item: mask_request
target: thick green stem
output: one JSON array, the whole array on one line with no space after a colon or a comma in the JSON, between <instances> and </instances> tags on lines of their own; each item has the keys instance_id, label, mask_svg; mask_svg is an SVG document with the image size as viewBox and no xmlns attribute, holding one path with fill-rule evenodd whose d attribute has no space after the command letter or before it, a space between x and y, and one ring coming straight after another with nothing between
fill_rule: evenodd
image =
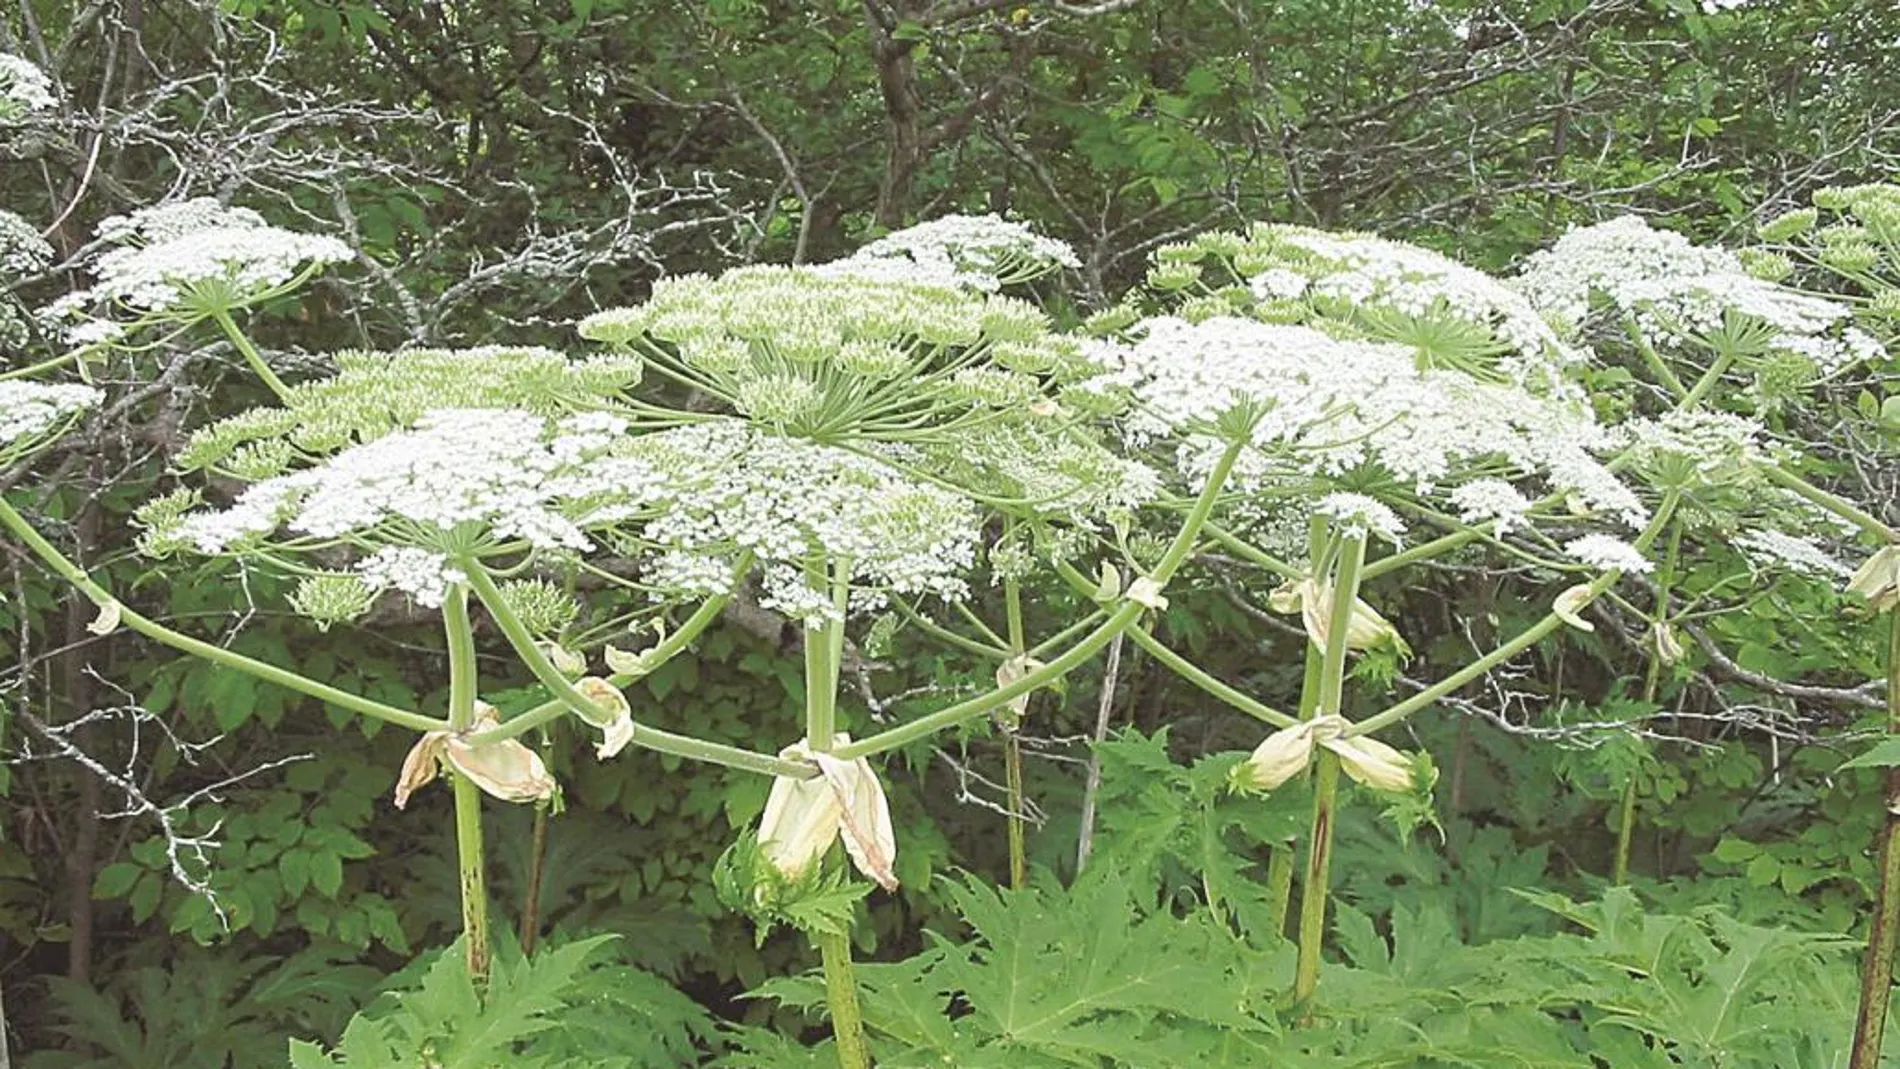
<instances>
[{"instance_id":1,"label":"thick green stem","mask_svg":"<svg viewBox=\"0 0 1900 1069\"><path fill-rule=\"evenodd\" d=\"M1291 894L1296 855L1296 843L1289 840L1274 845L1268 864L1267 876L1268 906L1267 916L1273 935L1283 938L1291 900Z\"/></svg>"},{"instance_id":2,"label":"thick green stem","mask_svg":"<svg viewBox=\"0 0 1900 1069\"><path fill-rule=\"evenodd\" d=\"M481 818L481 792L474 782L459 772L450 770L454 798L457 856L466 964L471 979L479 991L486 986L490 964L484 842ZM464 732L474 724L478 681L473 631L468 612L468 588L456 584L444 600L443 613L450 668L450 729Z\"/></svg>"},{"instance_id":3,"label":"thick green stem","mask_svg":"<svg viewBox=\"0 0 1900 1069\"><path fill-rule=\"evenodd\" d=\"M806 746L815 753L832 751L836 727L836 699L844 642L844 616L848 607L850 566L847 560L820 566L830 579L836 615L818 628L806 628L804 655L806 706ZM871 1063L863 1028L847 931L821 930L812 935L820 950L827 997L841 1069L869 1069Z\"/></svg>"},{"instance_id":4,"label":"thick green stem","mask_svg":"<svg viewBox=\"0 0 1900 1069\"><path fill-rule=\"evenodd\" d=\"M1005 778L1008 798L1007 835L1008 856L1011 888L1021 890L1027 883L1025 803L1019 719L1011 715L1004 718ZM1016 578L1007 578L1004 582L1007 636L1012 659L1025 656L1027 646L1020 583Z\"/></svg>"},{"instance_id":5,"label":"thick green stem","mask_svg":"<svg viewBox=\"0 0 1900 1069\"><path fill-rule=\"evenodd\" d=\"M1900 766L1887 769L1885 787L1885 813L1878 843L1879 886L1863 967L1861 991L1849 1069L1877 1069L1881 1059L1885 1025L1891 1002L1897 938L1900 934ZM1887 651L1887 732L1890 737L1900 736L1900 608L1889 611L1889 647Z\"/></svg>"},{"instance_id":6,"label":"thick green stem","mask_svg":"<svg viewBox=\"0 0 1900 1069\"><path fill-rule=\"evenodd\" d=\"M227 311L217 311L212 317L252 369L280 401L287 398L289 389L274 372L248 338L240 329Z\"/></svg>"},{"instance_id":7,"label":"thick green stem","mask_svg":"<svg viewBox=\"0 0 1900 1069\"><path fill-rule=\"evenodd\" d=\"M1631 775L1625 784L1621 798L1617 839L1613 862L1612 881L1613 886L1621 886L1627 882L1628 867L1638 795L1635 776Z\"/></svg>"},{"instance_id":8,"label":"thick green stem","mask_svg":"<svg viewBox=\"0 0 1900 1069\"><path fill-rule=\"evenodd\" d=\"M1323 748L1318 754L1314 782L1314 801L1307 862L1302 887L1295 980L1290 1001L1304 1012L1317 987L1328 903L1330 862L1340 769L1338 757Z\"/></svg>"},{"instance_id":9,"label":"thick green stem","mask_svg":"<svg viewBox=\"0 0 1900 1069\"><path fill-rule=\"evenodd\" d=\"M850 567L848 561L840 560L834 564L820 562L819 569L830 582L835 615L818 628L806 627L804 639L806 746L814 752L826 752L832 749L837 730L836 703L844 643L845 614L848 609Z\"/></svg>"},{"instance_id":10,"label":"thick green stem","mask_svg":"<svg viewBox=\"0 0 1900 1069\"><path fill-rule=\"evenodd\" d=\"M897 748L982 715L1016 697L1052 683L1093 656L1138 620L1148 606L1138 600L1126 599L1108 618L1067 650L1012 683L838 749L838 757L850 759ZM1170 546L1149 577L1156 586L1164 586L1187 559L1245 442L1232 442L1214 466L1204 490Z\"/></svg>"},{"instance_id":11,"label":"thick green stem","mask_svg":"<svg viewBox=\"0 0 1900 1069\"><path fill-rule=\"evenodd\" d=\"M1626 884L1639 794L1636 775L1633 769L1621 792L1616 839L1612 865L1612 886L1622 886ZM1665 558L1657 576L1658 592L1654 625L1659 630L1667 625L1670 609L1670 594L1681 546L1682 524L1676 521L1670 525L1670 536ZM1654 703L1659 692L1662 663L1662 649L1653 639L1648 652L1642 696L1645 705Z\"/></svg>"},{"instance_id":12,"label":"thick green stem","mask_svg":"<svg viewBox=\"0 0 1900 1069\"><path fill-rule=\"evenodd\" d=\"M1338 759L1331 751L1322 749L1318 755L1308 858L1302 892L1298 948L1292 1002L1303 1007L1310 1002L1318 982L1329 895L1329 875L1340 769ZM1337 566L1332 581L1333 600L1329 613L1327 638L1320 667L1316 716L1343 715L1343 695L1350 623L1356 606L1365 551L1364 536L1340 538Z\"/></svg>"},{"instance_id":13,"label":"thick green stem","mask_svg":"<svg viewBox=\"0 0 1900 1069\"><path fill-rule=\"evenodd\" d=\"M307 695L352 712L422 732L447 728L446 721L435 719L343 691L296 673L179 633L123 606L105 587L101 586L36 531L4 498L0 496L0 522L56 573L101 607L118 606L120 624L159 643L214 663Z\"/></svg>"},{"instance_id":14,"label":"thick green stem","mask_svg":"<svg viewBox=\"0 0 1900 1069\"><path fill-rule=\"evenodd\" d=\"M870 1069L871 1063L858 1000L849 936L842 932L824 932L813 936L820 952L832 1025L841 1069Z\"/></svg>"}]
</instances>

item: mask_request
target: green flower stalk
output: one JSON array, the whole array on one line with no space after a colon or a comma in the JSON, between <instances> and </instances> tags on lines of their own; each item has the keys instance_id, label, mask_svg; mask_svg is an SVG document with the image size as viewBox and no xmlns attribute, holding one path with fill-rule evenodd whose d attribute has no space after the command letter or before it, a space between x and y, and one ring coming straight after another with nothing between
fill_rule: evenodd
<instances>
[{"instance_id":1,"label":"green flower stalk","mask_svg":"<svg viewBox=\"0 0 1900 1069\"><path fill-rule=\"evenodd\" d=\"M452 770L457 850L458 883L461 902L465 959L469 975L479 991L486 986L491 960L489 941L484 841L480 809L481 792L471 777L458 770ZM457 585L444 601L443 614L450 665L450 730L465 733L475 725L478 680L472 626L468 614L468 589Z\"/></svg>"},{"instance_id":2,"label":"green flower stalk","mask_svg":"<svg viewBox=\"0 0 1900 1069\"><path fill-rule=\"evenodd\" d=\"M1884 797L1886 810L1877 846L1878 893L1868 935L1868 946L1863 960L1861 990L1848 1069L1879 1069L1895 971L1896 944L1900 944L1900 766L1886 770ZM1900 608L1887 609L1889 632L1887 655L1886 731L1889 738L1900 737Z\"/></svg>"},{"instance_id":3,"label":"green flower stalk","mask_svg":"<svg viewBox=\"0 0 1900 1069\"><path fill-rule=\"evenodd\" d=\"M1318 984L1321 948L1324 941L1340 762L1339 754L1324 748L1318 755L1314 781L1314 801L1301 900L1295 979L1291 995L1294 1005L1306 1007ZM1343 690L1350 625L1357 608L1360 574L1366 554L1364 535L1336 538L1338 560L1332 578L1333 598L1326 641L1321 660L1313 718L1343 715Z\"/></svg>"}]
</instances>

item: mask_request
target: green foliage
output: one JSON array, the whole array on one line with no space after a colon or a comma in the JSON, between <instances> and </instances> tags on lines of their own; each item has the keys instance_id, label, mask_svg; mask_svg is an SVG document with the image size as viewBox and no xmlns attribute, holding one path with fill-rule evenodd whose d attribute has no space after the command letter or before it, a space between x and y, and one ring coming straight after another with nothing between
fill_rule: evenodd
<instances>
[{"instance_id":1,"label":"green foliage","mask_svg":"<svg viewBox=\"0 0 1900 1069\"><path fill-rule=\"evenodd\" d=\"M598 1066L614 1069L663 1069L694 1058L696 1045L712 1033L705 1010L648 973L618 963L609 949L614 936L598 936L548 949L529 959L504 954L494 965L485 989L479 992L470 980L459 944L439 954L414 983L391 989L348 1025L335 1049L295 1039L290 1044L290 1064L296 1069L343 1066L353 1069L397 1069L416 1065L419 1058L442 1069L481 1069Z\"/></svg>"},{"instance_id":2,"label":"green foliage","mask_svg":"<svg viewBox=\"0 0 1900 1069\"><path fill-rule=\"evenodd\" d=\"M1266 955L1248 946L1206 911L1178 918L1106 863L1067 890L1044 876L1031 888L1011 893L972 879L955 880L952 895L973 936L963 943L944 942L900 964L858 966L866 1024L902 1051L882 1061L893 1066L1046 1066L1120 1064L1198 1064L1260 1051L1269 1008L1292 977L1290 945ZM804 1008L822 1004L823 986L814 979L770 981L756 993Z\"/></svg>"},{"instance_id":3,"label":"green foliage","mask_svg":"<svg viewBox=\"0 0 1900 1069\"><path fill-rule=\"evenodd\" d=\"M23 1059L25 1069L105 1069L116 1066L149 1066L153 1069L185 1069L213 1065L242 1069L281 1065L284 1031L333 1031L338 1028L380 976L374 968L349 963L350 948L330 944L280 960L267 954L221 955L188 946L172 961L122 971L100 990L59 977L49 981L52 1004L60 1021L55 1030L96 1050L97 1054L42 1050Z\"/></svg>"}]
</instances>

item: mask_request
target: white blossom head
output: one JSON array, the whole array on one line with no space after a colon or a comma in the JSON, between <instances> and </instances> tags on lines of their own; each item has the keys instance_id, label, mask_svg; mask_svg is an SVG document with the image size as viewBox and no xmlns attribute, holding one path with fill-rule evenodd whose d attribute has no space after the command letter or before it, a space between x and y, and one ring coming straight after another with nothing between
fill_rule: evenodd
<instances>
[{"instance_id":1,"label":"white blossom head","mask_svg":"<svg viewBox=\"0 0 1900 1069\"><path fill-rule=\"evenodd\" d=\"M108 218L100 223L97 236L110 247L94 256L89 267L97 280L92 287L56 302L48 313L68 318L96 305L145 320L189 320L254 304L291 291L322 267L352 259L350 247L331 237L303 234L271 226L253 210L225 207L210 198L198 198Z\"/></svg>"},{"instance_id":2,"label":"white blossom head","mask_svg":"<svg viewBox=\"0 0 1900 1069\"><path fill-rule=\"evenodd\" d=\"M1149 277L1150 287L1180 297L1180 316L1191 320L1223 315L1244 315L1276 323L1332 323L1370 339L1407 345L1421 369L1457 370L1481 380L1513 384L1540 393L1573 391L1566 378L1571 368L1587 360L1587 353L1565 343L1531 304L1507 285L1482 272L1422 247L1355 232L1332 232L1291 225L1259 223L1244 233L1216 231L1158 250Z\"/></svg>"},{"instance_id":3,"label":"white blossom head","mask_svg":"<svg viewBox=\"0 0 1900 1069\"><path fill-rule=\"evenodd\" d=\"M1451 505L1468 515L1486 514L1514 526L1528 522L1528 500L1557 493L1627 525L1641 523L1647 514L1636 494L1595 457L1614 442L1581 405L1447 369L1420 369L1409 346L1337 338L1312 328L1217 316L1198 323L1167 317L1139 323L1133 344L1104 343L1092 351L1106 371L1090 388L1123 394L1133 403L1122 424L1130 445L1162 444L1191 482L1199 482L1232 436L1243 433L1254 448L1241 454L1230 485L1253 496L1276 499L1321 496L1342 485L1396 506L1439 499L1475 484ZM1380 516L1381 534L1398 529ZM1359 526L1372 523L1361 508Z\"/></svg>"},{"instance_id":4,"label":"white blossom head","mask_svg":"<svg viewBox=\"0 0 1900 1069\"><path fill-rule=\"evenodd\" d=\"M763 432L733 420L689 425L637 438L627 455L662 474L665 496L648 518L625 529L631 542L649 553L645 583L668 597L698 597L731 591L737 558L748 554L759 566L762 605L811 626L841 617L827 580L814 566L828 561L847 568L853 592L846 610L876 608L891 594L959 599L965 595L980 536L980 514L967 498L910 478L879 461L837 448Z\"/></svg>"},{"instance_id":5,"label":"white blossom head","mask_svg":"<svg viewBox=\"0 0 1900 1069\"><path fill-rule=\"evenodd\" d=\"M853 276L882 281L915 281L989 292L1025 282L1060 269L1080 267L1080 261L1070 246L1038 234L1025 225L993 215L950 215L900 230L870 242L851 257L818 267L820 274Z\"/></svg>"},{"instance_id":6,"label":"white blossom head","mask_svg":"<svg viewBox=\"0 0 1900 1069\"><path fill-rule=\"evenodd\" d=\"M1047 317L1032 304L1006 297L973 295L928 284L873 281L851 276L829 276L804 268L761 266L736 269L716 278L694 275L659 281L645 305L599 312L579 323L581 335L666 362L673 374L731 406L737 413L777 431L820 440L899 436L889 428L918 425L937 428L993 418L998 407L1026 412L1046 393L1045 383L1071 380L1086 371L1076 343L1051 332Z\"/></svg>"},{"instance_id":7,"label":"white blossom head","mask_svg":"<svg viewBox=\"0 0 1900 1069\"><path fill-rule=\"evenodd\" d=\"M0 286L8 285L21 277L35 274L46 269L54 259L54 250L23 217L0 208Z\"/></svg>"},{"instance_id":8,"label":"white blossom head","mask_svg":"<svg viewBox=\"0 0 1900 1069\"><path fill-rule=\"evenodd\" d=\"M893 282L795 267L744 267L714 278L696 275L660 281L645 305L604 311L580 322L582 335L644 358L725 408L773 434L855 446L903 444L929 473L991 503L1104 500L1120 492L1095 477L1123 483L1137 473L1083 458L1086 447L1046 449L1065 436L1086 439L1078 413L1065 405L1064 389L1096 372L1079 339L1051 331L1047 315L1030 302L911 281Z\"/></svg>"},{"instance_id":9,"label":"white blossom head","mask_svg":"<svg viewBox=\"0 0 1900 1069\"><path fill-rule=\"evenodd\" d=\"M1564 549L1567 555L1590 568L1606 571L1612 570L1628 573L1646 573L1653 570L1653 565L1635 546L1624 540L1602 534L1587 534L1574 539L1565 544Z\"/></svg>"},{"instance_id":10,"label":"white blossom head","mask_svg":"<svg viewBox=\"0 0 1900 1069\"><path fill-rule=\"evenodd\" d=\"M1783 571L1836 582L1852 576L1853 571L1818 539L1764 527L1743 531L1734 536L1732 544L1740 550L1757 572Z\"/></svg>"},{"instance_id":11,"label":"white blossom head","mask_svg":"<svg viewBox=\"0 0 1900 1069\"><path fill-rule=\"evenodd\" d=\"M642 377L639 358L620 354L576 360L546 348L489 346L467 349L416 349L393 351L350 351L336 354L337 375L292 386L278 408L260 408L230 417L196 431L175 462L184 470L208 469L253 480L280 474L298 457L329 453L416 426L426 413L440 409L517 409L549 416L573 409L599 408L614 401Z\"/></svg>"},{"instance_id":12,"label":"white blossom head","mask_svg":"<svg viewBox=\"0 0 1900 1069\"><path fill-rule=\"evenodd\" d=\"M1743 368L1765 374L1776 389L1788 379L1803 385L1881 354L1879 341L1855 325L1850 305L1797 291L1752 274L1740 256L1725 250L1698 246L1680 234L1653 228L1638 216L1625 216L1602 224L1574 229L1550 247L1528 257L1514 285L1547 315L1585 331L1622 332L1627 320L1649 345L1678 360L1691 353L1727 352Z\"/></svg>"},{"instance_id":13,"label":"white blossom head","mask_svg":"<svg viewBox=\"0 0 1900 1069\"><path fill-rule=\"evenodd\" d=\"M24 278L42 273L54 259L54 250L24 218L0 208L0 351L23 348L31 335L29 323L14 301L5 298L6 291Z\"/></svg>"},{"instance_id":14,"label":"white blossom head","mask_svg":"<svg viewBox=\"0 0 1900 1069\"><path fill-rule=\"evenodd\" d=\"M18 380L0 380L0 465L10 464L28 455L65 432L80 415L99 404L103 395L92 387L75 384L47 384Z\"/></svg>"},{"instance_id":15,"label":"white blossom head","mask_svg":"<svg viewBox=\"0 0 1900 1069\"><path fill-rule=\"evenodd\" d=\"M353 571L370 587L399 589L425 605L438 605L449 586L464 578L460 562L499 556L514 559L538 553L575 554L594 548L593 533L637 517L666 494L662 478L651 465L625 454L632 440L617 417L594 413L555 418L507 409L447 409L429 413L405 430L348 448L319 463L255 482L224 509L197 509L193 495L174 495L153 503L140 513L148 553L267 554L278 561L300 553L347 548L359 557Z\"/></svg>"},{"instance_id":16,"label":"white blossom head","mask_svg":"<svg viewBox=\"0 0 1900 1069\"><path fill-rule=\"evenodd\" d=\"M19 122L56 105L51 78L35 64L17 55L0 52L0 125Z\"/></svg>"},{"instance_id":17,"label":"white blossom head","mask_svg":"<svg viewBox=\"0 0 1900 1069\"><path fill-rule=\"evenodd\" d=\"M1763 469L1772 462L1763 445L1765 430L1758 421L1731 414L1703 409L1678 409L1654 419L1637 418L1617 428L1626 441L1625 462L1659 488L1691 489L1759 483Z\"/></svg>"}]
</instances>

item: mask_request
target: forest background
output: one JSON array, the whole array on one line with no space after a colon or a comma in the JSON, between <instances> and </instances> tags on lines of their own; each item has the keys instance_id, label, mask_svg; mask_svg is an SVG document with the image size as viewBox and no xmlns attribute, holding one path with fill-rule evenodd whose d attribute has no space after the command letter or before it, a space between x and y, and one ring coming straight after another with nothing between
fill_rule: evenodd
<instances>
[{"instance_id":1,"label":"forest background","mask_svg":"<svg viewBox=\"0 0 1900 1069\"><path fill-rule=\"evenodd\" d=\"M1900 174L1900 104L1887 63L1900 39L1900 8L1851 0L1709 5L1642 0L993 3L989 0L464 2L21 0L0 13L0 49L34 59L62 85L58 117L0 157L3 200L72 254L102 217L171 197L210 194L349 241L360 259L255 326L280 352L570 341L579 315L639 298L658 275L843 256L883 230L953 212L1006 212L1076 246L1082 263L1065 281L1079 317L1142 278L1155 247L1205 229L1268 220L1378 231L1495 268L1579 225L1634 211L1699 240L1737 242L1820 187ZM89 634L92 611L11 550L5 555L6 821L0 836L0 982L13 1049L26 1066L281 1064L287 1035L332 1037L391 975L456 932L452 843L441 797L398 813L386 800L402 755L368 725L333 732L320 706L119 635ZM1640 626L1607 613L1597 634L1564 633L1413 728L1442 770L1435 829L1404 838L1368 813L1342 832L1343 899L1371 933L1411 932L1415 965L1462 945L1551 928L1551 913L1505 888L1599 896L1613 870L1619 822L1632 822L1628 881L1651 908L1685 915L1710 904L1747 923L1854 935L1872 894L1879 774L1841 768L1879 718L1878 639L1821 584L1791 583L1687 628L1688 652L1645 687ZM559 765L568 811L539 829L525 810L494 821L497 908L550 933L619 932L614 968L659 1038L627 1064L674 1064L719 1044L714 1017L797 1028L797 1011L740 995L812 963L805 944L784 934L761 942L713 897L712 863L763 805L766 783L641 753L613 765ZM1197 788L1171 769L1257 741L1257 731L1134 651L1077 672L1024 731L1031 861L1054 874L1074 873L1089 772L1100 771L1098 835L1171 842ZM1001 740L982 731L909 751L891 770L906 890L873 906L859 949L888 962L922 950L921 929L966 933L972 890L937 875L966 870L1006 882ZM134 593L151 564L131 555L130 508L150 496L185 428L258 397L214 347L150 420L43 457L33 502L79 559ZM282 597L209 571L148 612L404 707L428 706L442 676L438 635L387 617L343 643L265 609ZM705 734L743 740L757 723L798 722L797 635L740 605L686 658L643 682L654 705ZM1161 627L1173 643L1264 693L1297 681L1299 634L1223 583L1175 596ZM1380 602L1420 654L1390 682L1403 695L1528 617L1490 582L1444 574ZM884 698L984 684L965 662L934 654L867 665L867 687ZM1895 506L1892 440L1833 458L1850 497ZM220 843L186 865L216 893L231 927L170 871L166 837ZM1159 847L1143 875L1168 894L1207 876ZM29 305L65 286L57 271L17 289ZM1089 752L1100 711L1121 739Z\"/></svg>"}]
</instances>

